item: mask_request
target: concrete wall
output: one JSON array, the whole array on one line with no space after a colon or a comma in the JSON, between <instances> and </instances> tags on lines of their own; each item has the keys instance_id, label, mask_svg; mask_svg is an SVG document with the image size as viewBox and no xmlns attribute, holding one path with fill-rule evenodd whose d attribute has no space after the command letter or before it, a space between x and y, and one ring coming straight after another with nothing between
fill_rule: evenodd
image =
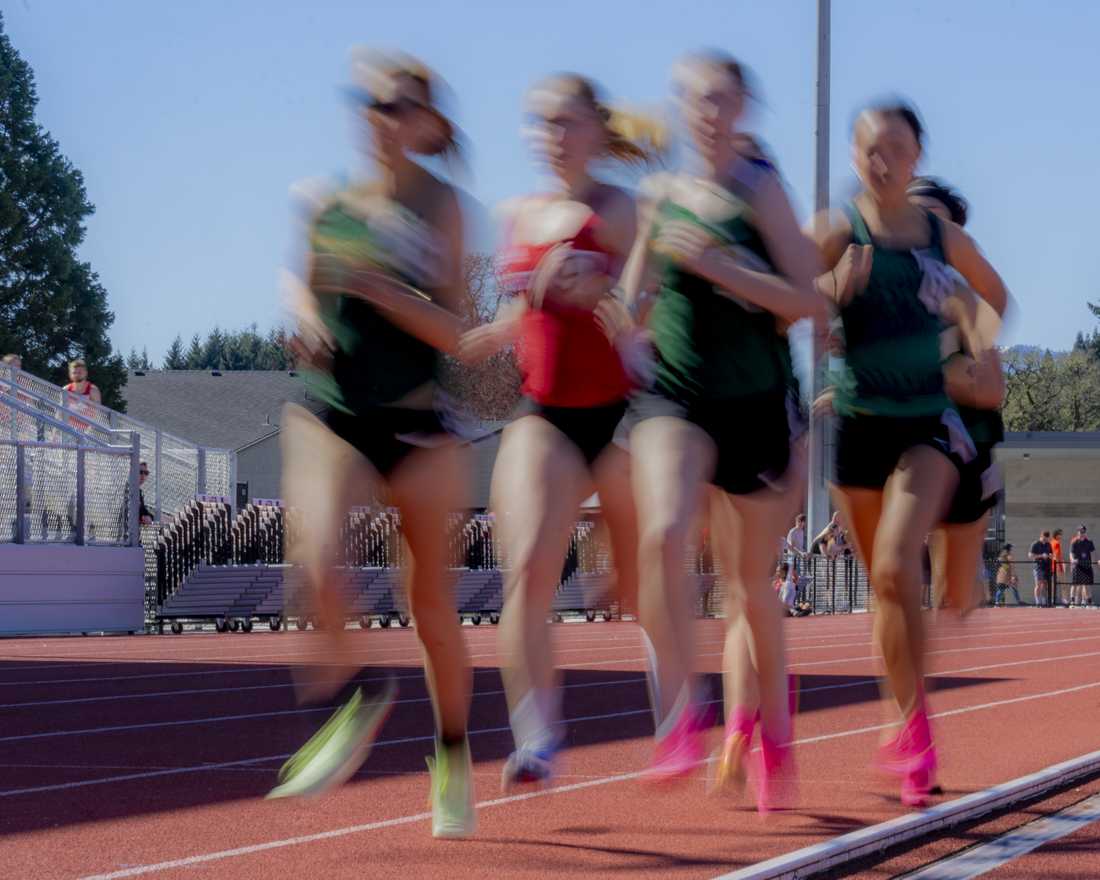
<instances>
[{"instance_id":1,"label":"concrete wall","mask_svg":"<svg viewBox=\"0 0 1100 880\"><path fill-rule=\"evenodd\" d=\"M1091 534L1100 532L1100 433L1051 433L1010 433L996 455L1002 467L1005 485L1004 527L1006 541L1013 543L1015 559L1026 561L1019 571L1021 587L1030 591L1033 585L1032 570L1026 563L1027 550L1042 530L1063 529L1063 553L1068 560L1070 540L1081 523L1087 524ZM1094 602L1100 600L1100 591L1094 589Z\"/></svg>"},{"instance_id":2,"label":"concrete wall","mask_svg":"<svg viewBox=\"0 0 1100 880\"><path fill-rule=\"evenodd\" d=\"M84 547L72 545L22 545L0 544L0 634L111 632L143 631L144 626L144 561L142 548Z\"/></svg>"},{"instance_id":3,"label":"concrete wall","mask_svg":"<svg viewBox=\"0 0 1100 880\"><path fill-rule=\"evenodd\" d=\"M250 498L281 498L281 458L278 432L270 436L239 450L237 454L237 482L248 484Z\"/></svg>"}]
</instances>

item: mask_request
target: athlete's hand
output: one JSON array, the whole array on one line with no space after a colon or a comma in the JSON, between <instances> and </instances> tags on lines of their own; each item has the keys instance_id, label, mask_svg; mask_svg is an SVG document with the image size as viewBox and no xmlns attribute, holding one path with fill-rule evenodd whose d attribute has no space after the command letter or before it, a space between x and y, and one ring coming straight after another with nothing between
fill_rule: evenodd
<instances>
[{"instance_id":1,"label":"athlete's hand","mask_svg":"<svg viewBox=\"0 0 1100 880\"><path fill-rule=\"evenodd\" d=\"M527 294L532 305L537 308L545 301L554 301L580 308L593 309L607 291L610 281L591 255L575 251L569 243L560 243L549 250L540 260L533 273Z\"/></svg>"},{"instance_id":2,"label":"athlete's hand","mask_svg":"<svg viewBox=\"0 0 1100 880\"><path fill-rule=\"evenodd\" d=\"M720 271L718 240L704 229L695 224L685 221L671 221L661 225L652 247L654 252L675 262L688 272L710 280Z\"/></svg>"},{"instance_id":3,"label":"athlete's hand","mask_svg":"<svg viewBox=\"0 0 1100 880\"><path fill-rule=\"evenodd\" d=\"M482 362L514 342L518 331L518 321L498 321L471 329L460 337L457 356L462 363L471 364Z\"/></svg>"},{"instance_id":4,"label":"athlete's hand","mask_svg":"<svg viewBox=\"0 0 1100 880\"><path fill-rule=\"evenodd\" d=\"M812 418L823 418L834 414L834 396L835 392L833 388L827 388L814 400L811 408Z\"/></svg>"},{"instance_id":5,"label":"athlete's hand","mask_svg":"<svg viewBox=\"0 0 1100 880\"><path fill-rule=\"evenodd\" d=\"M873 256L873 248L869 245L850 244L833 270L836 285L835 296L838 304L844 305L866 288L871 273Z\"/></svg>"},{"instance_id":6,"label":"athlete's hand","mask_svg":"<svg viewBox=\"0 0 1100 880\"><path fill-rule=\"evenodd\" d=\"M656 361L651 338L646 330L635 322L625 304L615 297L606 297L596 306L595 315L597 322L618 353L626 373L637 387L647 388L652 385L655 377Z\"/></svg>"},{"instance_id":7,"label":"athlete's hand","mask_svg":"<svg viewBox=\"0 0 1100 880\"><path fill-rule=\"evenodd\" d=\"M610 296L601 300L594 310L596 322L612 344L614 345L621 336L631 333L636 329L636 324L629 310L623 302L614 296Z\"/></svg>"}]
</instances>

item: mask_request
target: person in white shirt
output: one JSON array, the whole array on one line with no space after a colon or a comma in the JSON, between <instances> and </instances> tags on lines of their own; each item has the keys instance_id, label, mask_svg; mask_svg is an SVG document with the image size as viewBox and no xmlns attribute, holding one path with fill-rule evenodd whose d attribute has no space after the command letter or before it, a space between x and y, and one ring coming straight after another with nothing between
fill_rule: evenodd
<instances>
[{"instance_id":1,"label":"person in white shirt","mask_svg":"<svg viewBox=\"0 0 1100 880\"><path fill-rule=\"evenodd\" d=\"M799 514L796 518L794 527L788 532L786 540L786 552L792 564L793 573L797 574L800 568L800 563L806 554L806 514Z\"/></svg>"}]
</instances>

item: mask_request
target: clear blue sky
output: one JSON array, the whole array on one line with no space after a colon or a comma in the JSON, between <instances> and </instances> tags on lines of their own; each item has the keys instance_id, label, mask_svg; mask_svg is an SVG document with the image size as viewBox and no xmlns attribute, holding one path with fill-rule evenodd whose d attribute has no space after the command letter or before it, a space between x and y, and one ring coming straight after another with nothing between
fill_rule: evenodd
<instances>
[{"instance_id":1,"label":"clear blue sky","mask_svg":"<svg viewBox=\"0 0 1100 880\"><path fill-rule=\"evenodd\" d=\"M278 321L277 271L291 255L292 219L287 188L297 179L356 170L350 120L338 93L353 44L399 47L419 55L447 79L458 97L457 120L473 144L469 190L487 206L540 185L520 134L522 93L535 77L567 68L593 76L616 98L660 108L667 105L669 67L687 49L715 45L735 53L755 71L764 95L753 125L775 150L802 218L812 207L815 15L814 0L686 0L658 5L616 0L559 0L553 3L406 0L283 2L195 0L180 4L140 0L11 0L4 11L7 32L37 76L40 120L83 174L96 209L83 250L107 288L116 319L111 336L119 350L145 346L158 361L175 335ZM855 109L868 98L898 92L918 103L931 133L924 167L956 184L972 202L972 232L1007 280L1021 308L1007 341L1068 349L1077 330L1093 324L1083 302L1100 299L1096 214L1100 201L1100 82L1095 51L1100 43L1100 3L1092 0L833 0L832 177L834 198L849 187L848 124Z\"/></svg>"}]
</instances>

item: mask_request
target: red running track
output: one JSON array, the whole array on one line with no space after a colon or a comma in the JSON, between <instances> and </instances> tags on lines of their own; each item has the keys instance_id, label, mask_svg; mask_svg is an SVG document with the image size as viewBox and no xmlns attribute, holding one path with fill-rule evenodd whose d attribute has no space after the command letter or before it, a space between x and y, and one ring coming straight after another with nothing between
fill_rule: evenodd
<instances>
[{"instance_id":1,"label":"red running track","mask_svg":"<svg viewBox=\"0 0 1100 880\"><path fill-rule=\"evenodd\" d=\"M761 820L748 802L707 798L702 777L673 789L652 790L636 778L650 756L652 731L637 628L627 622L556 625L556 655L566 674L569 751L554 788L531 796L501 797L498 777L510 744L492 627L464 629L476 670L471 725L480 808L479 837L465 842L434 841L429 835L425 757L431 748L431 716L412 630L372 630L361 635L367 677L400 676L400 701L365 769L348 785L316 802L265 802L279 764L302 740L287 665L317 658L321 642L314 633L203 634L92 639L31 639L0 642L0 875L7 878L159 877L305 878L550 877L613 871L633 877L710 878L901 813L893 784L871 775L866 766L884 725L867 615L788 620L791 662L801 675L801 710L796 723L803 801L799 811ZM1100 695L1100 617L1086 611L1024 609L979 610L964 624L944 618L930 627L930 690L942 760L941 781L950 799L1094 750ZM699 622L702 671L719 671L722 622Z\"/></svg>"}]
</instances>

